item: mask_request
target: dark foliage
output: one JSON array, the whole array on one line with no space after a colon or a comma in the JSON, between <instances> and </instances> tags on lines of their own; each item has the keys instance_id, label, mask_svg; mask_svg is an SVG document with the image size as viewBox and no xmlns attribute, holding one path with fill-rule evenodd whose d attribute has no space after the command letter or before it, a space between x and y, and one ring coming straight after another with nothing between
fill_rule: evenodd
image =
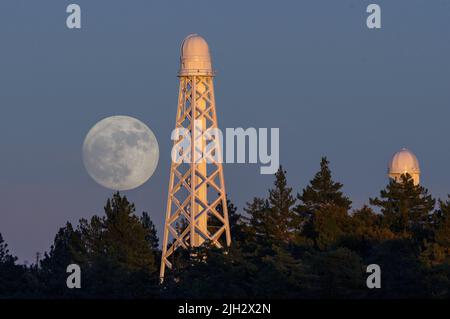
<instances>
[{"instance_id":1,"label":"dark foliage","mask_svg":"<svg viewBox=\"0 0 450 319\"><path fill-rule=\"evenodd\" d=\"M288 184L286 171L280 168L275 175L275 181L266 198L254 198L240 214L228 198L227 203L233 246L219 250L208 243L191 250L178 249L172 256L173 269L167 272L164 283L160 284L158 271L161 255L157 233L149 214L135 215L135 206L118 192L106 203L103 216L94 216L89 220L81 219L76 227L69 223L59 230L50 249L38 265L19 265L0 234L0 298L250 298L450 298L450 200L439 200L435 209L435 201L422 186L414 184L410 176L405 174L398 182L391 180L379 197L369 200L373 207L365 206L351 212L351 201L342 191L342 184L333 181L328 159L323 158L318 172L297 198ZM366 285L366 266L377 263L381 268L382 289L368 289ZM67 266L73 263L80 265L82 272L82 289L67 289ZM208 224L211 230L219 224L211 219ZM219 205L215 208L221 213L224 209Z\"/></svg>"}]
</instances>

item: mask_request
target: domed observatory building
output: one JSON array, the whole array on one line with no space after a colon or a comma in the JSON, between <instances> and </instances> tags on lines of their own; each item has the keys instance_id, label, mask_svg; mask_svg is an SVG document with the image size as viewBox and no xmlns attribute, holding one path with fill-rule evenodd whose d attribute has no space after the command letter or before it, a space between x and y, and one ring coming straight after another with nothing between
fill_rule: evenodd
<instances>
[{"instance_id":1,"label":"domed observatory building","mask_svg":"<svg viewBox=\"0 0 450 319\"><path fill-rule=\"evenodd\" d=\"M214 72L213 72L210 53L208 45L204 38L196 34L191 34L185 38L181 46L181 55L180 59L181 65L179 73L179 76L190 76L195 75L214 76Z\"/></svg>"},{"instance_id":2,"label":"domed observatory building","mask_svg":"<svg viewBox=\"0 0 450 319\"><path fill-rule=\"evenodd\" d=\"M389 177L397 181L400 180L401 175L407 173L412 176L415 185L418 185L420 182L420 171L419 162L417 158L414 153L407 149L403 148L398 152L394 154L388 166L388 173Z\"/></svg>"}]
</instances>

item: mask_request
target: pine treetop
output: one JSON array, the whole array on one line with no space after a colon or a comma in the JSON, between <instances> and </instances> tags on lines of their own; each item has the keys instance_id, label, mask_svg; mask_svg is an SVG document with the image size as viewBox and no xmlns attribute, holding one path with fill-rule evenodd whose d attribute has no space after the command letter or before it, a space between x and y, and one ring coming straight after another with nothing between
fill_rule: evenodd
<instances>
[{"instance_id":1,"label":"pine treetop","mask_svg":"<svg viewBox=\"0 0 450 319\"><path fill-rule=\"evenodd\" d=\"M292 188L287 185L286 171L280 166L275 175L275 179L273 188L269 190L269 199L254 198L253 203L247 203L245 210L250 216L249 223L253 227L255 235L259 240L268 242L270 244L286 243L292 240L294 235L293 230L295 226L297 216L293 210L296 200L292 193Z\"/></svg>"},{"instance_id":2,"label":"pine treetop","mask_svg":"<svg viewBox=\"0 0 450 319\"><path fill-rule=\"evenodd\" d=\"M341 190L343 186L341 183L333 181L331 171L329 167L329 162L326 157L322 157L320 165L320 169L303 191L301 195L299 193L297 196L301 203L297 206L296 210L302 214L310 214L326 205L332 205L341 207L347 210L351 209L351 200L343 194Z\"/></svg>"},{"instance_id":3,"label":"pine treetop","mask_svg":"<svg viewBox=\"0 0 450 319\"><path fill-rule=\"evenodd\" d=\"M388 225L394 232L399 232L408 233L414 229L420 227L429 221L430 215L434 208L436 202L429 193L427 189L420 185L415 185L412 176L407 173L401 175L400 180L391 179L385 189L380 191L380 198L370 199L370 204L381 208L381 213L383 214Z\"/></svg>"}]
</instances>

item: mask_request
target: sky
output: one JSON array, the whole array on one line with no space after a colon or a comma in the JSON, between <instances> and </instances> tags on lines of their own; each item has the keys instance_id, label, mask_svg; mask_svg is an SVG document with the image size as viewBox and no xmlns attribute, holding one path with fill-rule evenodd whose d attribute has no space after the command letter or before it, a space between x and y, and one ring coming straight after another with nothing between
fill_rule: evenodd
<instances>
[{"instance_id":1,"label":"sky","mask_svg":"<svg viewBox=\"0 0 450 319\"><path fill-rule=\"evenodd\" d=\"M202 35L209 43L216 73L215 83L217 112L220 127L280 128L280 161L288 173L288 183L299 193L318 170L321 156L329 157L334 178L344 184L344 192L354 201L353 208L359 208L387 184L387 163L394 152L403 147L411 149L418 157L422 169L421 183L437 197L445 198L450 191L450 125L450 1L382 0L228 1L70 0L1 0L0 5L0 226L0 232L20 261L34 262L36 252L48 251L56 233L67 221L75 223L80 219L103 213L103 205L113 192L95 183L83 167L81 147L88 130L101 119L115 114L136 117L150 127L158 140L160 151L159 165L150 180L137 189L123 193L136 204L138 213L148 211L162 236L169 172L171 142L170 134L174 126L177 104L180 43L190 32ZM255 164L224 164L227 194L240 210L255 196L265 196L274 176L260 174L260 166ZM82 11L82 30L69 30L66 26L66 6L71 3L80 4ZM370 31L366 26L368 3L380 4L382 12L382 29Z\"/></svg>"}]
</instances>

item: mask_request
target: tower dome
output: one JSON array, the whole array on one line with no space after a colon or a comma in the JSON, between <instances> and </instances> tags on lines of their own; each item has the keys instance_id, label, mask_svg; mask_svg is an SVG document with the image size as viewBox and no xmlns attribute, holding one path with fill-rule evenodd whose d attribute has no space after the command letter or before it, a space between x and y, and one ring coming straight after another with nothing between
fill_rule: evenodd
<instances>
[{"instance_id":1,"label":"tower dome","mask_svg":"<svg viewBox=\"0 0 450 319\"><path fill-rule=\"evenodd\" d=\"M196 34L191 34L186 37L183 42L181 46L181 57L180 59L181 65L179 73L180 76L199 75L205 75L209 76L213 75L212 65L211 58L208 45L204 38Z\"/></svg>"},{"instance_id":2,"label":"tower dome","mask_svg":"<svg viewBox=\"0 0 450 319\"><path fill-rule=\"evenodd\" d=\"M394 154L388 166L388 171L389 177L393 178L394 180L398 180L402 174L406 174L407 173L412 176L415 184L419 184L420 180L420 169L419 162L417 158L409 149L404 148Z\"/></svg>"}]
</instances>

